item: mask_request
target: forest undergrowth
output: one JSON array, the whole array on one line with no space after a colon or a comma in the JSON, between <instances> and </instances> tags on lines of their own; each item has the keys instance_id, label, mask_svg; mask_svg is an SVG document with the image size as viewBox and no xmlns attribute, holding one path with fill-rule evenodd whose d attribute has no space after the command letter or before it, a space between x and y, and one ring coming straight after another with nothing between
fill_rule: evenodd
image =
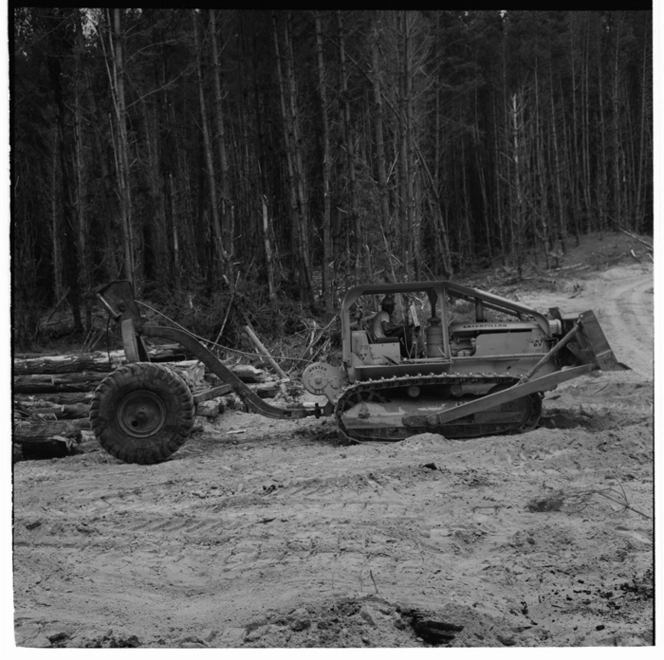
<instances>
[{"instance_id":1,"label":"forest undergrowth","mask_svg":"<svg viewBox=\"0 0 664 660\"><path fill-rule=\"evenodd\" d=\"M222 359L261 364L261 359L243 329L250 326L286 373L298 373L311 361L329 361L340 355L341 343L338 315L326 313L319 307L305 307L282 290L273 301L269 299L267 288L254 279L238 276L234 287L214 290L202 286L197 290L174 296L162 287L146 287L139 301L141 312L149 323L159 325L178 325L189 331ZM520 291L566 291L572 296L583 288L583 277L618 264L652 260L652 252L645 247L643 241L652 242L650 237L636 238L617 232L582 235L578 243L571 239L566 253L559 259L557 267L547 268L537 254L529 255L520 273L508 264L481 269L469 265L454 281L518 301ZM92 297L89 302L92 309L89 327L79 331L74 327L73 316L66 300L36 316L37 323L32 334L14 335L14 350L18 353L73 353L97 350L114 350L122 347L120 331L108 318L102 307ZM337 306L344 294L340 291L337 298Z\"/></svg>"}]
</instances>

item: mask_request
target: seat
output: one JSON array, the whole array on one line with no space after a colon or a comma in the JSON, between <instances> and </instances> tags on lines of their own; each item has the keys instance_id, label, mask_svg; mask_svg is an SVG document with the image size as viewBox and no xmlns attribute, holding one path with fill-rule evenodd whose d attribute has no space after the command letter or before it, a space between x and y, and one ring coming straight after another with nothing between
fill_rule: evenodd
<instances>
[{"instance_id":1,"label":"seat","mask_svg":"<svg viewBox=\"0 0 664 660\"><path fill-rule=\"evenodd\" d=\"M375 315L367 322L365 322L365 330L367 334L370 343L376 344L395 343L399 343L399 337L393 337L375 338L373 331L373 322L377 315Z\"/></svg>"}]
</instances>

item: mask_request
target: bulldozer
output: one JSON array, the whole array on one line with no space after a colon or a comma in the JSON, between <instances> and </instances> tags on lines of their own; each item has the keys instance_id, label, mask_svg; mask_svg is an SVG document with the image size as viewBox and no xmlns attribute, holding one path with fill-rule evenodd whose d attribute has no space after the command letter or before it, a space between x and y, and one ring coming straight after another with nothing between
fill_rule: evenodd
<instances>
[{"instance_id":1,"label":"bulldozer","mask_svg":"<svg viewBox=\"0 0 664 660\"><path fill-rule=\"evenodd\" d=\"M277 406L261 398L189 332L180 328L149 324L142 318L129 280L116 280L99 288L96 295L112 319L120 325L126 364L111 372L95 390L90 410L90 423L96 437L104 449L123 462L150 464L166 460L183 445L192 429L197 402L235 391L250 411L275 419L300 419L308 417L334 417L342 442L396 442L427 431L453 440L524 432L535 429L541 420L543 395L563 382L600 370L626 369L616 358L592 310L570 316L553 307L545 314L505 298L447 280L393 284L369 284L352 287L345 294L340 305L341 365L314 361L301 372L302 386L317 399L300 405ZM196 394L174 370L149 360L146 342L149 338L178 342L221 379L222 385ZM396 297L404 310L401 337L377 337L362 310L384 296Z\"/></svg>"}]
</instances>

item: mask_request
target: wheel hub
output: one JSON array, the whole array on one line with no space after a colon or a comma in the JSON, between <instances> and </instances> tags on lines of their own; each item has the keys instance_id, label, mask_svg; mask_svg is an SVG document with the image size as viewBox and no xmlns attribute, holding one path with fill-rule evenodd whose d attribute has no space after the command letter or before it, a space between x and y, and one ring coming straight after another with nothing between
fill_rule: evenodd
<instances>
[{"instance_id":1,"label":"wheel hub","mask_svg":"<svg viewBox=\"0 0 664 660\"><path fill-rule=\"evenodd\" d=\"M159 431L164 424L166 417L166 410L163 402L159 396L152 392L145 390L140 390L129 393L123 400L118 411L118 422L123 432L137 438L143 438L151 436Z\"/></svg>"}]
</instances>

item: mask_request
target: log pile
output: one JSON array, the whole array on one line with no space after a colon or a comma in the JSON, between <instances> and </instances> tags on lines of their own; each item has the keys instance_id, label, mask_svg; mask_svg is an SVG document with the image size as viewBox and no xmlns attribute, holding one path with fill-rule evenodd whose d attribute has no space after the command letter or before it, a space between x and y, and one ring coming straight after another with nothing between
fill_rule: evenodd
<instances>
[{"instance_id":1,"label":"log pile","mask_svg":"<svg viewBox=\"0 0 664 660\"><path fill-rule=\"evenodd\" d=\"M56 457L79 452L83 436L90 428L88 417L90 404L95 388L113 370L125 363L123 350L109 353L96 352L84 354L51 356L20 354L13 356L13 415L14 419L13 444L23 458ZM205 366L197 360L192 360L177 346L163 346L148 351L151 361L165 364L177 372L189 386L197 404L197 414L213 419L226 409L242 407L238 397L223 386L216 374L206 372ZM250 365L226 365L263 398L274 396L279 392L279 384L269 380L265 372Z\"/></svg>"}]
</instances>

